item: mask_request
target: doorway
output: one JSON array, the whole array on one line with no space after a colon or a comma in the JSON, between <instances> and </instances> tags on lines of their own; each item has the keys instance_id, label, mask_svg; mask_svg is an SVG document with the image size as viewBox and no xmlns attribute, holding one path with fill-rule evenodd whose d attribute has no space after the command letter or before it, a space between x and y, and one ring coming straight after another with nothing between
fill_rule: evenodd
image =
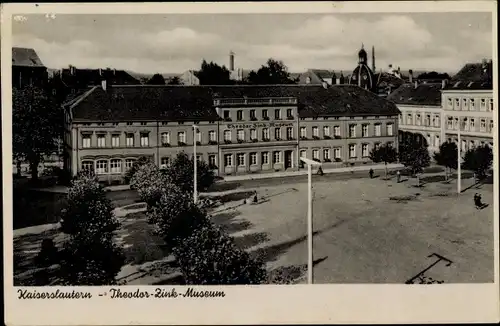
<instances>
[{"instance_id":1,"label":"doorway","mask_svg":"<svg viewBox=\"0 0 500 326\"><path fill-rule=\"evenodd\" d=\"M285 170L293 167L292 163L293 159L293 151L288 150L290 151L285 151L284 166Z\"/></svg>"}]
</instances>

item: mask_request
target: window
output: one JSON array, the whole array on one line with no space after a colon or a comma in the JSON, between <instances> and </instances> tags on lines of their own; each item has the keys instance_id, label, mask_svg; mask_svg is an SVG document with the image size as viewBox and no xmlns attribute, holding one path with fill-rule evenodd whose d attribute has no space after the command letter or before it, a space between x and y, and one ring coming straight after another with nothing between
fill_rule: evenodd
<instances>
[{"instance_id":1,"label":"window","mask_svg":"<svg viewBox=\"0 0 500 326\"><path fill-rule=\"evenodd\" d=\"M209 131L209 141L214 142L217 140L216 137L216 132L214 130L210 130L212 131Z\"/></svg>"},{"instance_id":2,"label":"window","mask_svg":"<svg viewBox=\"0 0 500 326\"><path fill-rule=\"evenodd\" d=\"M368 137L368 124L367 126L366 124L362 126L362 137Z\"/></svg>"},{"instance_id":3,"label":"window","mask_svg":"<svg viewBox=\"0 0 500 326\"><path fill-rule=\"evenodd\" d=\"M231 141L231 131L229 130L225 130L223 136L224 134L224 141Z\"/></svg>"},{"instance_id":4,"label":"window","mask_svg":"<svg viewBox=\"0 0 500 326\"><path fill-rule=\"evenodd\" d=\"M127 170L131 168L133 165L135 161L134 159L126 159L125 162L125 167Z\"/></svg>"},{"instance_id":5,"label":"window","mask_svg":"<svg viewBox=\"0 0 500 326\"><path fill-rule=\"evenodd\" d=\"M216 155L212 154L210 154L209 156L208 154L208 159L209 167L212 168L216 167L217 163L216 165Z\"/></svg>"},{"instance_id":6,"label":"window","mask_svg":"<svg viewBox=\"0 0 500 326\"><path fill-rule=\"evenodd\" d=\"M326 126L323 127L323 132L324 136L329 137L330 135L330 127Z\"/></svg>"},{"instance_id":7,"label":"window","mask_svg":"<svg viewBox=\"0 0 500 326\"><path fill-rule=\"evenodd\" d=\"M133 125L133 122L127 122L126 125L129 126Z\"/></svg>"},{"instance_id":8,"label":"window","mask_svg":"<svg viewBox=\"0 0 500 326\"><path fill-rule=\"evenodd\" d=\"M473 149L475 146L475 144L473 140L471 140L469 144L469 149Z\"/></svg>"},{"instance_id":9,"label":"window","mask_svg":"<svg viewBox=\"0 0 500 326\"><path fill-rule=\"evenodd\" d=\"M433 126L436 127L440 127L440 119L439 115L435 115L433 118Z\"/></svg>"},{"instance_id":10,"label":"window","mask_svg":"<svg viewBox=\"0 0 500 326\"><path fill-rule=\"evenodd\" d=\"M403 124L402 119L402 115L400 115L402 114L398 115L398 121L399 125L402 125Z\"/></svg>"},{"instance_id":11,"label":"window","mask_svg":"<svg viewBox=\"0 0 500 326\"><path fill-rule=\"evenodd\" d=\"M103 134L98 134L97 137L97 147L104 148L102 147L106 147L106 142L105 135Z\"/></svg>"},{"instance_id":12,"label":"window","mask_svg":"<svg viewBox=\"0 0 500 326\"><path fill-rule=\"evenodd\" d=\"M140 124L143 126L147 125L147 122L141 122Z\"/></svg>"},{"instance_id":13,"label":"window","mask_svg":"<svg viewBox=\"0 0 500 326\"><path fill-rule=\"evenodd\" d=\"M448 119L447 125L447 129L451 130L452 128L453 130L453 119L454 118L450 117Z\"/></svg>"},{"instance_id":14,"label":"window","mask_svg":"<svg viewBox=\"0 0 500 326\"><path fill-rule=\"evenodd\" d=\"M161 160L160 168L164 169L165 168L170 164L170 157L162 157Z\"/></svg>"},{"instance_id":15,"label":"window","mask_svg":"<svg viewBox=\"0 0 500 326\"><path fill-rule=\"evenodd\" d=\"M251 111L250 109L250 119L252 120L256 120L256 110L252 109Z\"/></svg>"},{"instance_id":16,"label":"window","mask_svg":"<svg viewBox=\"0 0 500 326\"><path fill-rule=\"evenodd\" d=\"M407 117L407 125L412 125L413 123L413 116L412 114L408 114Z\"/></svg>"},{"instance_id":17,"label":"window","mask_svg":"<svg viewBox=\"0 0 500 326\"><path fill-rule=\"evenodd\" d=\"M201 134L200 130L196 129L196 142L200 142L201 144L202 136L202 132Z\"/></svg>"},{"instance_id":18,"label":"window","mask_svg":"<svg viewBox=\"0 0 500 326\"><path fill-rule=\"evenodd\" d=\"M314 160L319 160L319 150L315 149L312 152L313 161Z\"/></svg>"},{"instance_id":19,"label":"window","mask_svg":"<svg viewBox=\"0 0 500 326\"><path fill-rule=\"evenodd\" d=\"M161 140L162 146L167 146L170 142L170 136L169 132L163 132L161 135Z\"/></svg>"},{"instance_id":20,"label":"window","mask_svg":"<svg viewBox=\"0 0 500 326\"><path fill-rule=\"evenodd\" d=\"M436 147L436 148L440 146L440 139L439 135L435 135L434 140L434 147Z\"/></svg>"},{"instance_id":21,"label":"window","mask_svg":"<svg viewBox=\"0 0 500 326\"><path fill-rule=\"evenodd\" d=\"M287 118L293 118L293 116L292 109L287 109Z\"/></svg>"},{"instance_id":22,"label":"window","mask_svg":"<svg viewBox=\"0 0 500 326\"><path fill-rule=\"evenodd\" d=\"M334 135L334 136L339 137L340 137L340 126L335 126L333 127Z\"/></svg>"},{"instance_id":23,"label":"window","mask_svg":"<svg viewBox=\"0 0 500 326\"><path fill-rule=\"evenodd\" d=\"M323 152L323 158L326 162L328 160L329 162L330 158L330 150L328 149L324 149Z\"/></svg>"},{"instance_id":24,"label":"window","mask_svg":"<svg viewBox=\"0 0 500 326\"><path fill-rule=\"evenodd\" d=\"M466 150L467 146L467 142L466 140L462 140L461 143L461 149L464 153Z\"/></svg>"},{"instance_id":25,"label":"window","mask_svg":"<svg viewBox=\"0 0 500 326\"><path fill-rule=\"evenodd\" d=\"M349 128L349 137L352 138L356 137L356 126L354 125L350 125Z\"/></svg>"},{"instance_id":26,"label":"window","mask_svg":"<svg viewBox=\"0 0 500 326\"><path fill-rule=\"evenodd\" d=\"M431 124L431 115L426 115L425 121L424 124L426 126L430 126Z\"/></svg>"},{"instance_id":27,"label":"window","mask_svg":"<svg viewBox=\"0 0 500 326\"><path fill-rule=\"evenodd\" d=\"M269 164L269 153L267 152L262 152L261 156L262 162L261 160L262 164Z\"/></svg>"},{"instance_id":28,"label":"window","mask_svg":"<svg viewBox=\"0 0 500 326\"><path fill-rule=\"evenodd\" d=\"M319 128L316 126L312 127L313 138L314 137L319 137Z\"/></svg>"},{"instance_id":29,"label":"window","mask_svg":"<svg viewBox=\"0 0 500 326\"><path fill-rule=\"evenodd\" d=\"M307 157L307 151L305 150L301 150L300 153L300 157L305 158Z\"/></svg>"},{"instance_id":30,"label":"window","mask_svg":"<svg viewBox=\"0 0 500 326\"><path fill-rule=\"evenodd\" d=\"M92 161L82 161L82 170L93 171L94 169L94 162Z\"/></svg>"},{"instance_id":31,"label":"window","mask_svg":"<svg viewBox=\"0 0 500 326\"><path fill-rule=\"evenodd\" d=\"M237 140L240 141L244 141L245 139L245 133L243 129L238 129L237 132Z\"/></svg>"},{"instance_id":32,"label":"window","mask_svg":"<svg viewBox=\"0 0 500 326\"><path fill-rule=\"evenodd\" d=\"M349 147L349 157L351 158L355 158L356 156L356 145L354 144L350 144Z\"/></svg>"},{"instance_id":33,"label":"window","mask_svg":"<svg viewBox=\"0 0 500 326\"><path fill-rule=\"evenodd\" d=\"M108 171L108 162L103 160L99 160L101 161L97 161L96 166L96 174L106 174Z\"/></svg>"},{"instance_id":34,"label":"window","mask_svg":"<svg viewBox=\"0 0 500 326\"><path fill-rule=\"evenodd\" d=\"M91 146L91 135L82 135L82 144L83 148L90 148Z\"/></svg>"},{"instance_id":35,"label":"window","mask_svg":"<svg viewBox=\"0 0 500 326\"><path fill-rule=\"evenodd\" d=\"M242 110L238 110L237 113L237 120L243 120L243 112Z\"/></svg>"},{"instance_id":36,"label":"window","mask_svg":"<svg viewBox=\"0 0 500 326\"><path fill-rule=\"evenodd\" d=\"M388 123L386 126L387 136L393 136L393 125L392 123Z\"/></svg>"},{"instance_id":37,"label":"window","mask_svg":"<svg viewBox=\"0 0 500 326\"><path fill-rule=\"evenodd\" d=\"M273 163L276 164L281 162L281 153L279 151L275 151L273 154Z\"/></svg>"},{"instance_id":38,"label":"window","mask_svg":"<svg viewBox=\"0 0 500 326\"><path fill-rule=\"evenodd\" d=\"M233 159L232 154L225 154L224 157L224 166L227 167L232 167L233 165Z\"/></svg>"},{"instance_id":39,"label":"window","mask_svg":"<svg viewBox=\"0 0 500 326\"><path fill-rule=\"evenodd\" d=\"M119 147L120 145L120 136L119 134L115 134L113 135L112 136L112 147Z\"/></svg>"},{"instance_id":40,"label":"window","mask_svg":"<svg viewBox=\"0 0 500 326\"><path fill-rule=\"evenodd\" d=\"M369 155L368 148L368 144L362 144L361 149L362 147L362 157L368 157Z\"/></svg>"},{"instance_id":41,"label":"window","mask_svg":"<svg viewBox=\"0 0 500 326\"><path fill-rule=\"evenodd\" d=\"M416 121L415 121L417 126L420 126L421 124L421 116L422 115L418 114L416 116Z\"/></svg>"},{"instance_id":42,"label":"window","mask_svg":"<svg viewBox=\"0 0 500 326\"><path fill-rule=\"evenodd\" d=\"M237 160L238 166L244 166L245 164L245 154L243 153L238 153L237 156Z\"/></svg>"},{"instance_id":43,"label":"window","mask_svg":"<svg viewBox=\"0 0 500 326\"><path fill-rule=\"evenodd\" d=\"M486 121L485 119L481 119L480 122L480 130L481 132L485 132L486 130Z\"/></svg>"},{"instance_id":44,"label":"window","mask_svg":"<svg viewBox=\"0 0 500 326\"><path fill-rule=\"evenodd\" d=\"M486 107L486 103L485 99L481 99L481 105L480 110L483 111L484 111Z\"/></svg>"},{"instance_id":45,"label":"window","mask_svg":"<svg viewBox=\"0 0 500 326\"><path fill-rule=\"evenodd\" d=\"M470 110L474 111L475 109L475 99L470 99L469 102L469 106Z\"/></svg>"},{"instance_id":46,"label":"window","mask_svg":"<svg viewBox=\"0 0 500 326\"><path fill-rule=\"evenodd\" d=\"M280 140L281 138L281 128L275 128L274 132L275 136L275 138L276 140Z\"/></svg>"},{"instance_id":47,"label":"window","mask_svg":"<svg viewBox=\"0 0 500 326\"><path fill-rule=\"evenodd\" d=\"M250 154L250 165L257 165L257 153L253 152L251 153Z\"/></svg>"},{"instance_id":48,"label":"window","mask_svg":"<svg viewBox=\"0 0 500 326\"><path fill-rule=\"evenodd\" d=\"M380 143L375 143L374 145L374 149L378 149L380 147Z\"/></svg>"},{"instance_id":49,"label":"window","mask_svg":"<svg viewBox=\"0 0 500 326\"><path fill-rule=\"evenodd\" d=\"M475 121L472 117L470 120L470 129L471 131L475 131Z\"/></svg>"},{"instance_id":50,"label":"window","mask_svg":"<svg viewBox=\"0 0 500 326\"><path fill-rule=\"evenodd\" d=\"M223 116L225 120L231 119L230 118L230 112L228 110L224 110L223 112Z\"/></svg>"},{"instance_id":51,"label":"window","mask_svg":"<svg viewBox=\"0 0 500 326\"><path fill-rule=\"evenodd\" d=\"M140 142L142 147L146 147L149 146L149 134L147 133L141 133L140 136Z\"/></svg>"},{"instance_id":52,"label":"window","mask_svg":"<svg viewBox=\"0 0 500 326\"><path fill-rule=\"evenodd\" d=\"M448 98L448 107L453 108L453 102L451 98Z\"/></svg>"},{"instance_id":53,"label":"window","mask_svg":"<svg viewBox=\"0 0 500 326\"><path fill-rule=\"evenodd\" d=\"M494 124L493 126L494 121L493 120L489 120L489 130L490 132L494 130Z\"/></svg>"},{"instance_id":54,"label":"window","mask_svg":"<svg viewBox=\"0 0 500 326\"><path fill-rule=\"evenodd\" d=\"M250 139L253 140L257 140L257 133L256 129L250 129Z\"/></svg>"},{"instance_id":55,"label":"window","mask_svg":"<svg viewBox=\"0 0 500 326\"><path fill-rule=\"evenodd\" d=\"M112 159L110 162L110 172L113 173L121 173L122 171L122 161L119 159Z\"/></svg>"},{"instance_id":56,"label":"window","mask_svg":"<svg viewBox=\"0 0 500 326\"><path fill-rule=\"evenodd\" d=\"M178 140L178 144L181 145L186 143L186 135L184 131L178 132L178 136L177 134Z\"/></svg>"},{"instance_id":57,"label":"window","mask_svg":"<svg viewBox=\"0 0 500 326\"><path fill-rule=\"evenodd\" d=\"M453 125L453 129L458 130L458 118L454 118Z\"/></svg>"},{"instance_id":58,"label":"window","mask_svg":"<svg viewBox=\"0 0 500 326\"><path fill-rule=\"evenodd\" d=\"M489 101L489 105L490 111L493 111L493 99L490 99Z\"/></svg>"},{"instance_id":59,"label":"window","mask_svg":"<svg viewBox=\"0 0 500 326\"><path fill-rule=\"evenodd\" d=\"M333 155L335 159L340 159L341 157L341 149L337 147L338 148L334 148L333 151Z\"/></svg>"},{"instance_id":60,"label":"window","mask_svg":"<svg viewBox=\"0 0 500 326\"><path fill-rule=\"evenodd\" d=\"M275 109L275 119L281 119L281 110L279 109Z\"/></svg>"},{"instance_id":61,"label":"window","mask_svg":"<svg viewBox=\"0 0 500 326\"><path fill-rule=\"evenodd\" d=\"M268 114L268 110L267 109L263 109L262 112L262 117L263 119L267 119L269 118Z\"/></svg>"},{"instance_id":62,"label":"window","mask_svg":"<svg viewBox=\"0 0 500 326\"><path fill-rule=\"evenodd\" d=\"M288 140L292 140L293 138L293 127L288 127L286 128L287 138Z\"/></svg>"},{"instance_id":63,"label":"window","mask_svg":"<svg viewBox=\"0 0 500 326\"><path fill-rule=\"evenodd\" d=\"M263 128L262 131L262 138L265 140L269 140L269 129L267 128Z\"/></svg>"},{"instance_id":64,"label":"window","mask_svg":"<svg viewBox=\"0 0 500 326\"><path fill-rule=\"evenodd\" d=\"M467 110L468 108L468 101L465 97L462 102L463 102L462 106L464 110Z\"/></svg>"},{"instance_id":65,"label":"window","mask_svg":"<svg viewBox=\"0 0 500 326\"><path fill-rule=\"evenodd\" d=\"M460 110L460 99L456 98L455 101L455 108L456 110Z\"/></svg>"},{"instance_id":66,"label":"window","mask_svg":"<svg viewBox=\"0 0 500 326\"><path fill-rule=\"evenodd\" d=\"M127 133L126 136L126 146L129 147L133 147L134 145L134 134L132 133Z\"/></svg>"},{"instance_id":67,"label":"window","mask_svg":"<svg viewBox=\"0 0 500 326\"><path fill-rule=\"evenodd\" d=\"M307 131L306 127L300 127L300 137L302 138L306 138L307 136Z\"/></svg>"}]
</instances>

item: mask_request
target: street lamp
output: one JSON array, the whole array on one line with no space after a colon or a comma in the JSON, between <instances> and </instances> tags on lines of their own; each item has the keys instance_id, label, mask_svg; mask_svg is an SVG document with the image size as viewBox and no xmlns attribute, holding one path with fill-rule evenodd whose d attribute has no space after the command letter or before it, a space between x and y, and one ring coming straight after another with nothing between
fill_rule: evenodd
<instances>
[{"instance_id":1,"label":"street lamp","mask_svg":"<svg viewBox=\"0 0 500 326\"><path fill-rule=\"evenodd\" d=\"M308 231L308 284L313 284L313 234L312 211L312 167L313 165L317 166L321 166L321 163L302 157L300 157L300 160L307 165L308 169L308 213L307 217Z\"/></svg>"},{"instance_id":2,"label":"street lamp","mask_svg":"<svg viewBox=\"0 0 500 326\"><path fill-rule=\"evenodd\" d=\"M457 193L460 194L461 192L461 169L462 151L461 147L462 147L461 137L462 119L460 118L458 126L457 139L458 144L457 145L458 149L457 162Z\"/></svg>"},{"instance_id":3,"label":"street lamp","mask_svg":"<svg viewBox=\"0 0 500 326\"><path fill-rule=\"evenodd\" d=\"M197 202L198 197L197 188L197 151L196 153L197 133L198 129L196 125L193 125L193 152L193 158L194 164L193 162L194 168L194 187L193 198L195 205Z\"/></svg>"}]
</instances>

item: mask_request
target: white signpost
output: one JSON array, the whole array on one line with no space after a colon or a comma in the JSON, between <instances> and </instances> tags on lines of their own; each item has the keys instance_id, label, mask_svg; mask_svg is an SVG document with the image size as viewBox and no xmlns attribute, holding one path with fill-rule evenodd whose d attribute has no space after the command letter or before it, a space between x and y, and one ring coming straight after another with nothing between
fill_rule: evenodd
<instances>
[{"instance_id":1,"label":"white signpost","mask_svg":"<svg viewBox=\"0 0 500 326\"><path fill-rule=\"evenodd\" d=\"M308 213L307 217L308 231L308 284L313 284L313 234L312 211L312 167L313 165L317 166L321 166L321 163L302 157L300 157L300 160L307 165L308 169Z\"/></svg>"},{"instance_id":2,"label":"white signpost","mask_svg":"<svg viewBox=\"0 0 500 326\"><path fill-rule=\"evenodd\" d=\"M197 126L193 125L193 147L193 158L194 164L193 162L194 168L194 187L194 191L193 196L194 204L197 204L198 195L197 190L197 154L196 150L197 134Z\"/></svg>"}]
</instances>

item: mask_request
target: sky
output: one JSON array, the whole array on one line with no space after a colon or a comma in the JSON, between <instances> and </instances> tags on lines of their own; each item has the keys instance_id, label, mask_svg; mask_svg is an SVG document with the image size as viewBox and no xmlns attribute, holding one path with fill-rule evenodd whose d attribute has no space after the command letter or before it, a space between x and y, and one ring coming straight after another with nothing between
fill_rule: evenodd
<instances>
[{"instance_id":1,"label":"sky","mask_svg":"<svg viewBox=\"0 0 500 326\"><path fill-rule=\"evenodd\" d=\"M189 69L199 69L203 59L228 66L230 50L235 52L235 68L257 69L271 57L283 61L291 72L300 72L310 68L352 71L357 63L357 54L363 43L369 54L371 67L371 48L375 47L377 70L386 70L389 64L404 70L432 70L451 73L458 71L466 62L480 62L482 58L492 58L492 13L441 13L410 13L320 14L195 14L79 15L59 14L48 17L44 15L26 15L24 20L13 21L13 46L34 48L47 68L60 69L72 65L78 68L111 68L128 70L140 73L180 73Z\"/></svg>"}]
</instances>

